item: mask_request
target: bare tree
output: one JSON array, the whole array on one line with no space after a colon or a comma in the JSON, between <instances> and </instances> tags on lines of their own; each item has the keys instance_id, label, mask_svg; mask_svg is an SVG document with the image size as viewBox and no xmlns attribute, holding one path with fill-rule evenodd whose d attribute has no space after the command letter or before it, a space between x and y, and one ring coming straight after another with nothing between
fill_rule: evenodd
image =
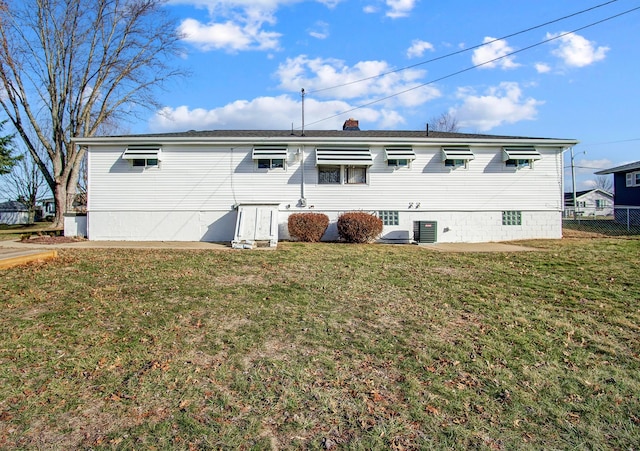
<instances>
[{"instance_id":1,"label":"bare tree","mask_svg":"<svg viewBox=\"0 0 640 451\"><path fill-rule=\"evenodd\" d=\"M613 183L610 177L605 175L598 175L595 180L594 188L611 193L613 192Z\"/></svg>"},{"instance_id":2,"label":"bare tree","mask_svg":"<svg viewBox=\"0 0 640 451\"><path fill-rule=\"evenodd\" d=\"M432 117L428 122L430 130L434 131L449 132L455 133L459 131L459 127L457 119L447 111L437 116Z\"/></svg>"},{"instance_id":3,"label":"bare tree","mask_svg":"<svg viewBox=\"0 0 640 451\"><path fill-rule=\"evenodd\" d=\"M168 64L180 49L175 24L165 14L161 0L0 0L0 88L3 92L0 102L53 193L56 203L56 217L52 226L62 227L64 212L72 208L81 166L86 150L74 145L73 138L94 136L107 121L118 122L139 107L157 107L152 91L171 77L181 73ZM45 149L45 156L41 158L37 151L39 145Z\"/></svg>"},{"instance_id":4,"label":"bare tree","mask_svg":"<svg viewBox=\"0 0 640 451\"><path fill-rule=\"evenodd\" d=\"M7 183L6 187L7 193L11 198L20 202L27 206L31 214L35 213L37 207L37 203L41 198L43 190L46 186L43 176L40 170L34 160L28 152L22 154L22 159L13 169L11 173L7 175Z\"/></svg>"}]
</instances>

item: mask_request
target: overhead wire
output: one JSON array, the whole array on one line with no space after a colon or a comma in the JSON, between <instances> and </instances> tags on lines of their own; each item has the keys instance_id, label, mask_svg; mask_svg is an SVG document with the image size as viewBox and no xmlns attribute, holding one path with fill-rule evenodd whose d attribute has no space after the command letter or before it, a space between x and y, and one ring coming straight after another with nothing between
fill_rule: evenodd
<instances>
[{"instance_id":1,"label":"overhead wire","mask_svg":"<svg viewBox=\"0 0 640 451\"><path fill-rule=\"evenodd\" d=\"M571 31L562 33L525 47L505 54L487 61L473 65L455 72L426 82L381 98L376 99L349 109L309 123L306 126L320 123L369 106L407 93L423 87L455 76L492 63L517 54L541 45L545 44L585 29L589 28L625 15L640 9L640 6L622 12L574 29Z\"/></svg>"},{"instance_id":2,"label":"overhead wire","mask_svg":"<svg viewBox=\"0 0 640 451\"><path fill-rule=\"evenodd\" d=\"M340 88L363 82L406 70L461 54L473 50L490 45L496 42L526 33L579 15L616 2L620 0L611 0L594 6L547 22L524 29L501 37L492 39L486 42L430 59L396 69L381 73L371 76L329 87L308 91L307 94L312 94Z\"/></svg>"}]
</instances>

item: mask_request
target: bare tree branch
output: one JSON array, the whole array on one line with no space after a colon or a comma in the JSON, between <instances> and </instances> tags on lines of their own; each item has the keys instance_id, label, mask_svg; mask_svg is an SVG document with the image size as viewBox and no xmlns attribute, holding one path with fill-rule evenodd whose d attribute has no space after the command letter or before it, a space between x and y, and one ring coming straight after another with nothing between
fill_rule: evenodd
<instances>
[{"instance_id":1,"label":"bare tree branch","mask_svg":"<svg viewBox=\"0 0 640 451\"><path fill-rule=\"evenodd\" d=\"M459 131L459 127L457 119L454 116L447 112L445 112L437 116L432 117L428 122L430 130L434 131L449 132L455 133Z\"/></svg>"},{"instance_id":2,"label":"bare tree branch","mask_svg":"<svg viewBox=\"0 0 640 451\"><path fill-rule=\"evenodd\" d=\"M154 90L170 78L184 73L170 66L179 49L180 37L172 20L166 16L163 0L6 0L0 4L0 88L6 94L0 97L0 103L54 194L57 212L55 226L61 226L64 212L72 207L85 150L74 145L73 137L92 136L99 131L102 125L123 119L133 107L155 108ZM45 149L46 158L40 156L39 148Z\"/></svg>"}]
</instances>

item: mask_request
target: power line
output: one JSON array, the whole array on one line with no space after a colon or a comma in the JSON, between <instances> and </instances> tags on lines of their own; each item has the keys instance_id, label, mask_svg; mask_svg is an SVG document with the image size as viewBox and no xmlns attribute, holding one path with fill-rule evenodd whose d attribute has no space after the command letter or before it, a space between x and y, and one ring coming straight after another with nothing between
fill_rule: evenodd
<instances>
[{"instance_id":1,"label":"power line","mask_svg":"<svg viewBox=\"0 0 640 451\"><path fill-rule=\"evenodd\" d=\"M603 145L616 144L629 142L640 141L640 138L631 138L631 139L612 141L596 143L581 143L581 145L586 146L592 146Z\"/></svg>"},{"instance_id":2,"label":"power line","mask_svg":"<svg viewBox=\"0 0 640 451\"><path fill-rule=\"evenodd\" d=\"M391 74L403 71L460 54L492 44L498 41L510 38L567 19L596 9L618 1L619 0L610 0L610 1L555 19L517 32L506 35L502 37L493 39L487 42L447 54L411 65L389 71L372 76L330 87L323 88L312 91L308 91L307 94L311 94L339 88L381 77Z\"/></svg>"},{"instance_id":3,"label":"power line","mask_svg":"<svg viewBox=\"0 0 640 451\"><path fill-rule=\"evenodd\" d=\"M547 43L577 32L600 24L612 20L640 9L640 6L633 8L625 11L589 24L544 40L539 42L511 52L482 63L476 64L466 68L415 86L363 104L341 112L307 124L305 125L313 125L369 106L412 91L431 84L438 82L489 64Z\"/></svg>"}]
</instances>

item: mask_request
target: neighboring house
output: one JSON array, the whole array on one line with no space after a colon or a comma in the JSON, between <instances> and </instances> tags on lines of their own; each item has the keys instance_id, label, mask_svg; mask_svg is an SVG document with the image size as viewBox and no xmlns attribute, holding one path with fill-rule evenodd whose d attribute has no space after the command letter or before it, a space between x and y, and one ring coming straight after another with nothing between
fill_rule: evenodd
<instances>
[{"instance_id":1,"label":"neighboring house","mask_svg":"<svg viewBox=\"0 0 640 451\"><path fill-rule=\"evenodd\" d=\"M576 198L577 209L575 209L575 215L578 217L602 217L613 216L613 194L600 189L593 189L589 190L575 192ZM574 218L574 205L573 192L564 192L564 203L565 207L564 214L565 218Z\"/></svg>"},{"instance_id":2,"label":"neighboring house","mask_svg":"<svg viewBox=\"0 0 640 451\"><path fill-rule=\"evenodd\" d=\"M212 131L83 138L75 142L88 148L87 235L90 240L168 240L221 242L266 239L274 243L280 238L288 239L287 221L289 214L313 211L327 214L332 221L323 240L338 240L336 221L340 213L357 210L376 213L384 222L382 242L482 242L539 238L561 238L563 201L563 151L576 144L576 140L500 136L422 131L360 131L356 120L349 120L341 131L305 131L303 135L289 131L248 130Z\"/></svg>"},{"instance_id":3,"label":"neighboring house","mask_svg":"<svg viewBox=\"0 0 640 451\"><path fill-rule=\"evenodd\" d=\"M632 225L640 225L640 161L636 162L627 164L608 169L602 170L595 173L597 175L604 175L613 174L614 178L614 187L615 221Z\"/></svg>"},{"instance_id":4,"label":"neighboring house","mask_svg":"<svg viewBox=\"0 0 640 451\"><path fill-rule=\"evenodd\" d=\"M26 205L20 202L14 201L7 201L9 202L0 203L0 224L12 225L25 224L29 224L33 223L33 216Z\"/></svg>"},{"instance_id":5,"label":"neighboring house","mask_svg":"<svg viewBox=\"0 0 640 451\"><path fill-rule=\"evenodd\" d=\"M47 198L39 201L38 204L38 215L40 219L51 220L55 217L56 211L55 198ZM82 214L86 213L86 193L78 193L75 197L73 205L73 211L68 213L73 213Z\"/></svg>"},{"instance_id":6,"label":"neighboring house","mask_svg":"<svg viewBox=\"0 0 640 451\"><path fill-rule=\"evenodd\" d=\"M52 198L46 198L38 201L38 219L52 220L55 216L55 200Z\"/></svg>"}]
</instances>

